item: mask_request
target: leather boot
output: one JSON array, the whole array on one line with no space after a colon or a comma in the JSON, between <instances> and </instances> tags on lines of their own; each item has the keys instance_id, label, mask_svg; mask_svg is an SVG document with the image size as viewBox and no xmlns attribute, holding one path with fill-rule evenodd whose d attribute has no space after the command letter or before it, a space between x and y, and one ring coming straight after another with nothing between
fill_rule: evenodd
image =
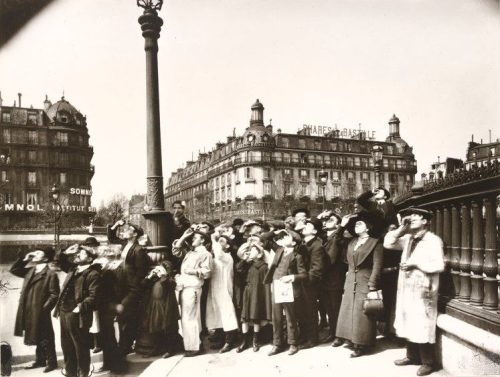
<instances>
[{"instance_id":1,"label":"leather boot","mask_svg":"<svg viewBox=\"0 0 500 377\"><path fill-rule=\"evenodd\" d=\"M259 333L258 332L254 332L253 337L253 351L255 352L259 351L260 347L259 343L258 342L258 337Z\"/></svg>"},{"instance_id":2,"label":"leather boot","mask_svg":"<svg viewBox=\"0 0 500 377\"><path fill-rule=\"evenodd\" d=\"M242 334L242 340L236 351L238 353L242 352L244 350L249 347L250 340L249 335L251 334L247 333L246 334Z\"/></svg>"}]
</instances>

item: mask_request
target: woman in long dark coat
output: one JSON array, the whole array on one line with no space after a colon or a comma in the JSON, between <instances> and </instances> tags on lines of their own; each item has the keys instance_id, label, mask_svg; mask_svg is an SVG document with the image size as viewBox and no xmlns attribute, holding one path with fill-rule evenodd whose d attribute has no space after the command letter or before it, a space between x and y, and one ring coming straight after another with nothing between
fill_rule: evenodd
<instances>
[{"instance_id":1,"label":"woman in long dark coat","mask_svg":"<svg viewBox=\"0 0 500 377\"><path fill-rule=\"evenodd\" d=\"M359 357L366 353L367 348L374 345L376 334L376 321L365 315L363 309L363 304L369 293L377 290L379 277L381 273L383 254L383 248L378 238L370 236L377 233L374 228L378 225L378 219L365 211L354 216L345 216L340 226L346 226L355 237L348 243L346 256L348 267L341 307L337 325L336 335L337 339L332 346L339 346L346 340L353 344L354 350L350 357Z\"/></svg>"},{"instance_id":2,"label":"woman in long dark coat","mask_svg":"<svg viewBox=\"0 0 500 377\"><path fill-rule=\"evenodd\" d=\"M268 284L264 284L264 279L268 271L268 267L264 259L264 249L260 243L255 243L250 246L248 252L244 253L242 260L238 263L236 268L238 273L245 277L246 284L243 292L241 318L243 338L241 343L236 352L240 352L247 348L250 342L248 336L249 326L253 324L253 351L256 352L260 348L258 336L261 327L272 321L272 305L270 287Z\"/></svg>"},{"instance_id":3,"label":"woman in long dark coat","mask_svg":"<svg viewBox=\"0 0 500 377\"><path fill-rule=\"evenodd\" d=\"M178 321L180 317L177 301L175 295L175 288L176 284L174 279L173 264L168 260L163 262L152 270L142 283L144 291L144 300L142 304L141 317L141 325L139 330L149 334L154 341L154 348L143 356L148 357L164 353L162 357L166 358L174 354L179 343L178 326Z\"/></svg>"}]
</instances>

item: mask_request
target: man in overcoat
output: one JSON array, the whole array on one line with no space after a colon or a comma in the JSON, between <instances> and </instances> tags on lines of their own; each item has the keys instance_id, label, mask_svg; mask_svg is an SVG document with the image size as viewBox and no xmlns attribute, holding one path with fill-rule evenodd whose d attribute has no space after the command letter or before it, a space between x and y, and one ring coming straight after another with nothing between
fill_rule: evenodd
<instances>
[{"instance_id":1,"label":"man in overcoat","mask_svg":"<svg viewBox=\"0 0 500 377\"><path fill-rule=\"evenodd\" d=\"M56 304L59 293L59 280L56 272L48 267L48 263L54 258L54 249L45 246L27 254L24 258L20 258L12 265L10 272L16 276L24 278L15 324L15 336L23 336L24 331L24 344L29 345L36 345L36 361L25 369L31 369L46 366L43 373L47 373L57 368L57 362L54 339L54 333L50 313Z\"/></svg>"},{"instance_id":2,"label":"man in overcoat","mask_svg":"<svg viewBox=\"0 0 500 377\"><path fill-rule=\"evenodd\" d=\"M93 321L93 311L97 309L97 291L99 286L100 276L98 269L91 264L97 256L91 248L83 248L78 245L68 248L65 252L60 254L59 259L61 269L67 273L62 289L55 308L54 317L60 317L61 335L61 345L63 352L65 368L64 375L68 377L88 377L90 372L90 349L91 339L89 330ZM73 261L69 260L70 255L74 255Z\"/></svg>"},{"instance_id":3,"label":"man in overcoat","mask_svg":"<svg viewBox=\"0 0 500 377\"><path fill-rule=\"evenodd\" d=\"M327 256L321 238L317 237L322 230L323 225L321 221L315 218L305 219L304 225L301 231L303 238L302 243L299 248L300 252L303 257L308 273L308 279L304 283L304 301L302 307L298 313L301 338L305 335L307 337L307 341L301 348L310 348L315 346L318 342L318 302L324 270L324 266Z\"/></svg>"},{"instance_id":4,"label":"man in overcoat","mask_svg":"<svg viewBox=\"0 0 500 377\"><path fill-rule=\"evenodd\" d=\"M403 250L397 288L396 316L394 325L398 336L407 339L407 350L406 357L395 361L396 365L422 364L417 372L417 376L424 376L433 372L436 368L434 346L436 338L437 307L439 283L439 273L444 270L443 244L440 238L427 229L433 213L426 210L417 208L412 208L403 213L404 217L401 225L398 229L388 232L384 241L384 247L388 249Z\"/></svg>"},{"instance_id":5,"label":"man in overcoat","mask_svg":"<svg viewBox=\"0 0 500 377\"><path fill-rule=\"evenodd\" d=\"M122 262L121 268L121 277L122 287L119 298L120 302L116 307L116 311L118 315L119 333L119 349L123 358L132 351L132 346L136 338L138 329L138 309L142 294L142 281L148 272L151 261L146 252L138 243L137 239L144 234L143 230L135 224L125 224L123 220L119 220L112 226L108 226L108 239L111 244L122 244L121 258ZM118 226L122 226L121 238L117 238L116 231Z\"/></svg>"}]
</instances>

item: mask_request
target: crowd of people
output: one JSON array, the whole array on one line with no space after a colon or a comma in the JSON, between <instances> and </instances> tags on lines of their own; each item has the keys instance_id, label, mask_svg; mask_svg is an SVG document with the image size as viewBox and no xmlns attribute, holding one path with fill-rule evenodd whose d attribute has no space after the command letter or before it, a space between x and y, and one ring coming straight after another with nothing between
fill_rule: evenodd
<instances>
[{"instance_id":1,"label":"crowd of people","mask_svg":"<svg viewBox=\"0 0 500 377\"><path fill-rule=\"evenodd\" d=\"M238 354L250 347L256 353L268 339L273 342L269 357L288 350L289 356L322 343L352 348L351 357L356 358L373 352L378 331L387 336L394 334L407 341L406 357L395 361L396 365L420 364L417 375L424 376L437 369L434 352L439 274L444 268L442 241L428 229L432 214L416 207L397 215L387 190L380 188L362 194L357 200L358 212L341 216L335 211L327 210L312 218L306 208L298 208L284 221L270 221L234 219L231 223L214 224L203 222L191 224L184 214L182 202L174 202L172 235L175 240L161 262L154 265L147 253L147 236L140 227L121 220L108 227L109 245L101 245L92 237L55 255L52 248L40 248L18 259L11 268L11 273L24 278L14 335L23 336L26 344L36 346L36 361L27 368L45 367L44 373L57 368L51 313L60 318L61 336L65 375L82 377L91 374L90 350L103 353L102 371L122 372L127 368L126 355L134 351L147 357L157 355L165 357L181 352L190 357L204 353L203 338L207 336L212 346L222 353L235 349ZM67 273L61 289L57 274L51 266L53 262ZM319 337L323 327L328 329L327 336ZM377 321L385 323L382 331ZM119 330L115 335L115 321Z\"/></svg>"}]
</instances>

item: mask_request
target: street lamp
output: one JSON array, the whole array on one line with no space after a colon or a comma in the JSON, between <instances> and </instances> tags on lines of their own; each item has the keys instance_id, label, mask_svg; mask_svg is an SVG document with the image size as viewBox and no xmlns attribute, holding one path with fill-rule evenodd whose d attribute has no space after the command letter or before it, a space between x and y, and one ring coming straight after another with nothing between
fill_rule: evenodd
<instances>
[{"instance_id":1,"label":"street lamp","mask_svg":"<svg viewBox=\"0 0 500 377\"><path fill-rule=\"evenodd\" d=\"M382 166L383 160L383 147L377 144L374 144L372 148L372 156L374 164L375 178L375 186L377 189L380 185L380 174Z\"/></svg>"},{"instance_id":2,"label":"street lamp","mask_svg":"<svg viewBox=\"0 0 500 377\"><path fill-rule=\"evenodd\" d=\"M137 0L137 5L145 10L138 20L145 42L144 46L146 58L146 120L147 148L147 202L150 209L142 214L146 219L146 229L153 246L162 250L167 250L169 232L168 228L169 224L168 217L165 207L162 166L159 97L158 68L158 40L163 22L158 13L162 6L164 0Z\"/></svg>"},{"instance_id":3,"label":"street lamp","mask_svg":"<svg viewBox=\"0 0 500 377\"><path fill-rule=\"evenodd\" d=\"M325 196L326 186L328 178L328 172L323 171L319 172L318 176L322 185L323 196L322 209L323 211L325 208Z\"/></svg>"},{"instance_id":4,"label":"street lamp","mask_svg":"<svg viewBox=\"0 0 500 377\"><path fill-rule=\"evenodd\" d=\"M59 222L62 212L62 208L59 201L60 191L56 184L53 185L49 192L49 199L53 202L54 208L54 249L57 251L59 248L59 233L60 231L59 226Z\"/></svg>"}]
</instances>

